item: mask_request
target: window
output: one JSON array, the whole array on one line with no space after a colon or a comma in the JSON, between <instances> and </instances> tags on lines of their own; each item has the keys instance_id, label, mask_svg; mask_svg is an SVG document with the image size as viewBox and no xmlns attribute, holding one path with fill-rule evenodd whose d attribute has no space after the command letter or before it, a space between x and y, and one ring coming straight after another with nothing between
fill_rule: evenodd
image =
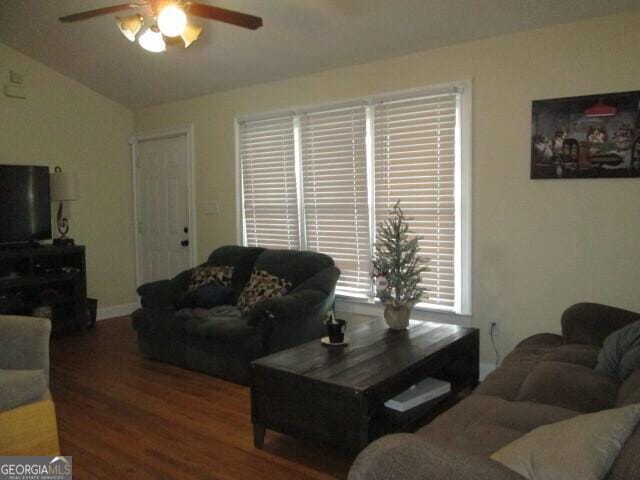
<instances>
[{"instance_id":1,"label":"window","mask_svg":"<svg viewBox=\"0 0 640 480\"><path fill-rule=\"evenodd\" d=\"M469 314L470 308L470 85L466 83L437 89L381 96L348 103L239 120L237 133L242 243L246 245L258 245L273 248L304 249L325 253L333 257L342 273L337 286L337 293L342 296L373 299L375 294L370 275L376 224L386 216L398 199L411 222L411 230L420 237L421 254L429 258L429 270L421 279L427 294L419 307Z\"/></svg>"},{"instance_id":2,"label":"window","mask_svg":"<svg viewBox=\"0 0 640 480\"><path fill-rule=\"evenodd\" d=\"M366 156L366 112L364 104L342 108L302 114L300 120L300 136L306 248L330 255L340 267L341 274L337 287L340 292L366 296L371 292L370 271L371 267Z\"/></svg>"},{"instance_id":3,"label":"window","mask_svg":"<svg viewBox=\"0 0 640 480\"><path fill-rule=\"evenodd\" d=\"M383 218L399 199L406 215L411 219L410 226L413 233L423 238L419 243L421 253L429 258L428 271L422 275L421 286L427 290L429 303L453 310L455 299L454 265L455 253L455 172L456 140L456 94L444 94L433 96L384 101L378 102L375 112L375 218Z\"/></svg>"},{"instance_id":4,"label":"window","mask_svg":"<svg viewBox=\"0 0 640 480\"><path fill-rule=\"evenodd\" d=\"M300 245L294 147L293 116L283 116L268 119L244 122L240 126L239 154L241 159L243 186L244 237L246 245L259 245L269 248L298 249Z\"/></svg>"}]
</instances>

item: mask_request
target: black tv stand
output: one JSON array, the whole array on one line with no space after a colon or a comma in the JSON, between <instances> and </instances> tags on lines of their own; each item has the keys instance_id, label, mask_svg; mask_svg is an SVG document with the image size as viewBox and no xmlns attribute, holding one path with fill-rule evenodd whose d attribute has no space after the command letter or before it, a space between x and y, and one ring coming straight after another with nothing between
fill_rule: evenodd
<instances>
[{"instance_id":1,"label":"black tv stand","mask_svg":"<svg viewBox=\"0 0 640 480\"><path fill-rule=\"evenodd\" d=\"M31 242L9 243L0 243L0 251L5 250L19 250L35 248L46 246L36 241L29 241Z\"/></svg>"},{"instance_id":2,"label":"black tv stand","mask_svg":"<svg viewBox=\"0 0 640 480\"><path fill-rule=\"evenodd\" d=\"M86 284L85 251L83 246L26 245L22 244L17 248L0 248L0 314L32 315L36 307L49 307L51 311L52 330L58 331L70 328L84 328L91 323L87 311Z\"/></svg>"}]
</instances>

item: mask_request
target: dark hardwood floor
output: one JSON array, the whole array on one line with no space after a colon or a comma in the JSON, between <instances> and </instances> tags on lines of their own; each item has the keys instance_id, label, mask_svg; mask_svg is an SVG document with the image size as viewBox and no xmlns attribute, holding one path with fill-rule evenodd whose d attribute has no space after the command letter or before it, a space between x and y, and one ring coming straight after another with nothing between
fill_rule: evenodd
<instances>
[{"instance_id":1,"label":"dark hardwood floor","mask_svg":"<svg viewBox=\"0 0 640 480\"><path fill-rule=\"evenodd\" d=\"M305 445L293 439L268 432L263 451L254 449L250 416L249 389L220 379L145 359L138 352L129 318L119 318L99 322L93 331L54 337L52 341L51 364L51 390L56 405L62 454L73 456L74 479L155 479L325 479L345 477L352 459L344 457L332 450Z\"/></svg>"}]
</instances>

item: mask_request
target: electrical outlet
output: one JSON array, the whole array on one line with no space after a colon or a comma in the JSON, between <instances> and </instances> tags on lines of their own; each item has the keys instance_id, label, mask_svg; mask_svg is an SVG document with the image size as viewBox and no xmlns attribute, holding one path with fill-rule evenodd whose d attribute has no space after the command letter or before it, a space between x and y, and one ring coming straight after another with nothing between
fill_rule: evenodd
<instances>
[{"instance_id":1,"label":"electrical outlet","mask_svg":"<svg viewBox=\"0 0 640 480\"><path fill-rule=\"evenodd\" d=\"M500 327L500 322L496 319L492 319L488 321L489 334L494 336L495 337L500 335L501 328Z\"/></svg>"}]
</instances>

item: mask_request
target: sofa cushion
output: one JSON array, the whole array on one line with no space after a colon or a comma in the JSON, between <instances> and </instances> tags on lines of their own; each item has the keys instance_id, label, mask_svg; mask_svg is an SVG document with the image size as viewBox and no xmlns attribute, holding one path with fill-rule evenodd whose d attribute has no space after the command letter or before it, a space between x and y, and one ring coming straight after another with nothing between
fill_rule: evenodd
<instances>
[{"instance_id":1,"label":"sofa cushion","mask_svg":"<svg viewBox=\"0 0 640 480\"><path fill-rule=\"evenodd\" d=\"M231 287L218 285L206 285L197 289L188 291L182 296L176 306L177 309L188 308L201 308L208 309L223 305L229 305L233 304L235 293Z\"/></svg>"},{"instance_id":2,"label":"sofa cushion","mask_svg":"<svg viewBox=\"0 0 640 480\"><path fill-rule=\"evenodd\" d=\"M640 472L640 455L637 453L640 452L640 423L628 438L613 465L606 480L626 480L638 478L638 472Z\"/></svg>"},{"instance_id":3,"label":"sofa cushion","mask_svg":"<svg viewBox=\"0 0 640 480\"><path fill-rule=\"evenodd\" d=\"M613 407L615 403L618 387L618 383L609 377L584 366L559 362L548 362L544 361L535 367L522 384L517 401L529 401L557 406L583 412L591 412Z\"/></svg>"},{"instance_id":4,"label":"sofa cushion","mask_svg":"<svg viewBox=\"0 0 640 480\"><path fill-rule=\"evenodd\" d=\"M603 480L608 473L627 439L634 430L640 419L640 404L631 406L582 415L553 424L539 427L497 451L490 458L503 464L529 480Z\"/></svg>"},{"instance_id":5,"label":"sofa cushion","mask_svg":"<svg viewBox=\"0 0 640 480\"><path fill-rule=\"evenodd\" d=\"M535 365L528 366L510 365L502 365L486 377L483 382L479 384L475 391L476 394L495 396L507 400L516 400L520 392L521 386L527 376Z\"/></svg>"},{"instance_id":6,"label":"sofa cushion","mask_svg":"<svg viewBox=\"0 0 640 480\"><path fill-rule=\"evenodd\" d=\"M135 311L132 315L134 329L141 332L152 333L160 332L163 333L184 333L184 318L177 316L174 307L169 307L155 308L147 307Z\"/></svg>"},{"instance_id":7,"label":"sofa cushion","mask_svg":"<svg viewBox=\"0 0 640 480\"><path fill-rule=\"evenodd\" d=\"M618 391L618 395L616 401L616 406L622 406L634 403L640 403L640 369L637 369L623 382Z\"/></svg>"},{"instance_id":8,"label":"sofa cushion","mask_svg":"<svg viewBox=\"0 0 640 480\"><path fill-rule=\"evenodd\" d=\"M248 326L239 309L233 306L222 306L209 309L181 309L175 314L185 319L184 328L189 335L197 337L215 339L229 339L243 337L250 335L256 332L255 327Z\"/></svg>"},{"instance_id":9,"label":"sofa cushion","mask_svg":"<svg viewBox=\"0 0 640 480\"><path fill-rule=\"evenodd\" d=\"M264 270L255 270L247 284L240 295L238 299L237 305L243 314L247 314L252 309L254 305L263 300L286 295L291 289L291 282L270 273Z\"/></svg>"},{"instance_id":10,"label":"sofa cushion","mask_svg":"<svg viewBox=\"0 0 640 480\"><path fill-rule=\"evenodd\" d=\"M326 268L334 265L333 259L326 255L319 253L308 251L282 250L266 250L260 255L256 261L255 268L266 271L273 275L286 280L291 283L291 289L295 289L299 284L310 278L317 273Z\"/></svg>"},{"instance_id":11,"label":"sofa cushion","mask_svg":"<svg viewBox=\"0 0 640 480\"><path fill-rule=\"evenodd\" d=\"M493 372L477 387L476 392L485 395L493 395L508 400L514 400L518 397L522 383L529 374L540 362L544 356L554 351L562 345L562 338L553 334L538 334L521 341L516 348L505 357L500 367Z\"/></svg>"},{"instance_id":12,"label":"sofa cushion","mask_svg":"<svg viewBox=\"0 0 640 480\"><path fill-rule=\"evenodd\" d=\"M453 450L432 440L405 433L397 433L385 436L375 441L359 454L352 465L348 475L348 480L523 480L522 477L501 464L460 450Z\"/></svg>"},{"instance_id":13,"label":"sofa cushion","mask_svg":"<svg viewBox=\"0 0 640 480\"><path fill-rule=\"evenodd\" d=\"M417 433L441 444L473 454L488 456L503 446L539 426L574 417L578 412L554 406L529 402L514 402L491 396L474 393L449 410L440 415L429 424L421 429Z\"/></svg>"},{"instance_id":14,"label":"sofa cushion","mask_svg":"<svg viewBox=\"0 0 640 480\"><path fill-rule=\"evenodd\" d=\"M610 334L605 340L599 356L596 368L598 371L623 381L636 369L640 368L640 321L636 321Z\"/></svg>"},{"instance_id":15,"label":"sofa cushion","mask_svg":"<svg viewBox=\"0 0 640 480\"><path fill-rule=\"evenodd\" d=\"M0 369L0 411L9 410L20 406L41 399L47 391L48 387L45 371L41 369L23 370L14 370Z\"/></svg>"},{"instance_id":16,"label":"sofa cushion","mask_svg":"<svg viewBox=\"0 0 640 480\"><path fill-rule=\"evenodd\" d=\"M530 368L534 366L541 361L543 356L556 350L562 344L557 342L557 335L537 335L522 342L511 352L503 360L502 365L516 366ZM530 341L528 340L537 340L538 341ZM541 341L543 337L545 341Z\"/></svg>"},{"instance_id":17,"label":"sofa cushion","mask_svg":"<svg viewBox=\"0 0 640 480\"><path fill-rule=\"evenodd\" d=\"M191 277L188 288L189 291L193 291L207 285L230 286L233 275L234 267L228 265L220 266L216 266L204 264L194 268L191 273Z\"/></svg>"},{"instance_id":18,"label":"sofa cushion","mask_svg":"<svg viewBox=\"0 0 640 480\"><path fill-rule=\"evenodd\" d=\"M591 345L577 344L565 344L557 347L542 356L541 360L546 361L554 361L582 365L591 369L595 367L600 349L597 347Z\"/></svg>"}]
</instances>

